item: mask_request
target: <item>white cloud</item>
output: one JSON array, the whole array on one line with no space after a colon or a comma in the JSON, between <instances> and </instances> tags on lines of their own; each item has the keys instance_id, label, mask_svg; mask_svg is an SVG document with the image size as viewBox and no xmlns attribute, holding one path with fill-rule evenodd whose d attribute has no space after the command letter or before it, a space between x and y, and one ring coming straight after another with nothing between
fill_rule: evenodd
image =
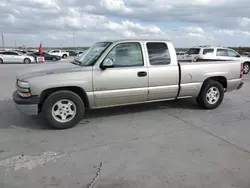
<instances>
[{"instance_id":1,"label":"white cloud","mask_svg":"<svg viewBox=\"0 0 250 188\"><path fill-rule=\"evenodd\" d=\"M189 32L193 33L202 34L204 33L204 30L200 27L185 27L183 28L184 32Z\"/></svg>"},{"instance_id":2,"label":"white cloud","mask_svg":"<svg viewBox=\"0 0 250 188\"><path fill-rule=\"evenodd\" d=\"M250 18L248 18L244 17L239 20L241 21L239 21L241 26L243 27L250 26Z\"/></svg>"},{"instance_id":3,"label":"white cloud","mask_svg":"<svg viewBox=\"0 0 250 188\"><path fill-rule=\"evenodd\" d=\"M219 30L214 31L214 33L219 34L233 36L234 35L236 31L234 30L221 29Z\"/></svg>"},{"instance_id":4,"label":"white cloud","mask_svg":"<svg viewBox=\"0 0 250 188\"><path fill-rule=\"evenodd\" d=\"M125 13L129 13L132 12L132 9L127 7L124 2L123 0L101 0L100 5L102 7L107 9L108 10L113 11L117 11Z\"/></svg>"},{"instance_id":5,"label":"white cloud","mask_svg":"<svg viewBox=\"0 0 250 188\"><path fill-rule=\"evenodd\" d=\"M163 38L172 40L178 46L190 46L203 43L207 44L212 42L225 45L230 44L243 46L248 45L250 38L250 21L249 0L188 0L184 1L180 0L122 0L25 0L0 0L0 31L6 34L5 45L13 45L14 38L21 43L29 45L37 45L42 40L44 45L53 46L72 46L72 33L75 32L75 44L82 46L88 45L99 40L104 40L124 38Z\"/></svg>"}]
</instances>

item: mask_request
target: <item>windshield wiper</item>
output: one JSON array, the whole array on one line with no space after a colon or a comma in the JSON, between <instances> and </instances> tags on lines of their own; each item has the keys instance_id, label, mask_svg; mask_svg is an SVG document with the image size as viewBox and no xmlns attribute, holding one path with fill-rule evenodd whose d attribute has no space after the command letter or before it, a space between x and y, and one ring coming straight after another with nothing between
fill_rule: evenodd
<instances>
[{"instance_id":1,"label":"windshield wiper","mask_svg":"<svg viewBox=\"0 0 250 188\"><path fill-rule=\"evenodd\" d=\"M72 64L79 65L79 66L82 65L82 62L76 59L73 59L75 60L71 62Z\"/></svg>"}]
</instances>

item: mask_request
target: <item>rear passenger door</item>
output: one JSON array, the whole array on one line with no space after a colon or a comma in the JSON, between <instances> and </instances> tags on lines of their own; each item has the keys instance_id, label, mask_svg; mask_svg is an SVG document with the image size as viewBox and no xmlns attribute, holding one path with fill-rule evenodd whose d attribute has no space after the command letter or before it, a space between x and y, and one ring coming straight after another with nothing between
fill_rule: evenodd
<instances>
[{"instance_id":1,"label":"rear passenger door","mask_svg":"<svg viewBox=\"0 0 250 188\"><path fill-rule=\"evenodd\" d=\"M2 57L4 62L7 63L12 63L13 61L13 56L12 58L13 54L12 56L11 52L7 52L6 50L6 52L2 52Z\"/></svg>"},{"instance_id":2,"label":"rear passenger door","mask_svg":"<svg viewBox=\"0 0 250 188\"><path fill-rule=\"evenodd\" d=\"M179 72L178 66L176 64L172 65L171 62L171 58L168 46L168 44L164 42L147 42L145 43L147 51L146 49L146 51L148 59L147 58L149 70L148 68L149 74L149 90L148 99L149 101L167 99L172 99L176 97L177 95L178 90Z\"/></svg>"},{"instance_id":3,"label":"rear passenger door","mask_svg":"<svg viewBox=\"0 0 250 188\"><path fill-rule=\"evenodd\" d=\"M208 49L203 49L202 55L204 59L209 58L207 59L214 58L215 58L214 49L212 48L206 48Z\"/></svg>"}]
</instances>

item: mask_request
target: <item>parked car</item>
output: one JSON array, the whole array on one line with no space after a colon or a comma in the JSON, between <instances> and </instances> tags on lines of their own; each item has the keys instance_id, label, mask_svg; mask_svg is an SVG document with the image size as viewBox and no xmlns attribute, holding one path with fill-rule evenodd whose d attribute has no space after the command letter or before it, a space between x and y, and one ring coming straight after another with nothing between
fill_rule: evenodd
<instances>
[{"instance_id":1,"label":"parked car","mask_svg":"<svg viewBox=\"0 0 250 188\"><path fill-rule=\"evenodd\" d=\"M78 57L85 53L85 51L78 51L77 54Z\"/></svg>"},{"instance_id":2,"label":"parked car","mask_svg":"<svg viewBox=\"0 0 250 188\"><path fill-rule=\"evenodd\" d=\"M177 58L179 60L185 59L184 58L185 52L176 52Z\"/></svg>"},{"instance_id":3,"label":"parked car","mask_svg":"<svg viewBox=\"0 0 250 188\"><path fill-rule=\"evenodd\" d=\"M52 50L48 51L49 54L59 56L63 58L68 58L69 56L69 52L64 51L60 50Z\"/></svg>"},{"instance_id":4,"label":"parked car","mask_svg":"<svg viewBox=\"0 0 250 188\"><path fill-rule=\"evenodd\" d=\"M78 53L77 52L72 50L67 50L69 51L65 51L69 53L69 56L77 56Z\"/></svg>"},{"instance_id":5,"label":"parked car","mask_svg":"<svg viewBox=\"0 0 250 188\"><path fill-rule=\"evenodd\" d=\"M44 57L44 60L48 61L46 60L56 61L61 60L61 57L56 55L52 55L45 52L41 53L43 54L41 56L39 52L35 52L29 55L36 57L35 58L36 60L38 56L40 56Z\"/></svg>"},{"instance_id":6,"label":"parked car","mask_svg":"<svg viewBox=\"0 0 250 188\"><path fill-rule=\"evenodd\" d=\"M31 63L35 63L35 58L32 56L13 51L2 51L4 52L0 52L0 64L5 63L23 63L27 64Z\"/></svg>"},{"instance_id":7,"label":"parked car","mask_svg":"<svg viewBox=\"0 0 250 188\"><path fill-rule=\"evenodd\" d=\"M36 51L32 50L28 50L27 53L34 53Z\"/></svg>"},{"instance_id":8,"label":"parked car","mask_svg":"<svg viewBox=\"0 0 250 188\"><path fill-rule=\"evenodd\" d=\"M121 40L110 42L100 42L93 45L80 59L76 59L70 63L47 65L40 65L39 69L34 67L21 72L17 76L17 91L14 92L13 99L20 111L30 115L35 115L41 112L48 123L52 127L60 129L73 127L82 119L86 109L102 108L139 103L143 103L168 100L172 100L191 97L196 98L199 105L206 109L213 109L218 107L223 100L225 92L229 92L238 89L242 88L243 65L241 61L225 62L204 62L200 64L194 63L178 63L174 46L170 41L158 40Z\"/></svg>"},{"instance_id":9,"label":"parked car","mask_svg":"<svg viewBox=\"0 0 250 188\"><path fill-rule=\"evenodd\" d=\"M16 49L18 50L13 50L19 53L26 54L28 52L24 50L22 50Z\"/></svg>"},{"instance_id":10,"label":"parked car","mask_svg":"<svg viewBox=\"0 0 250 188\"><path fill-rule=\"evenodd\" d=\"M245 74L249 73L250 69L250 58L242 56L238 53L232 49L215 46L200 46L202 47L198 47L190 48L185 54L184 59L187 60L196 60L197 58L201 59L210 60L208 59L215 60L235 60L240 61L243 63L244 69L244 74Z\"/></svg>"}]
</instances>

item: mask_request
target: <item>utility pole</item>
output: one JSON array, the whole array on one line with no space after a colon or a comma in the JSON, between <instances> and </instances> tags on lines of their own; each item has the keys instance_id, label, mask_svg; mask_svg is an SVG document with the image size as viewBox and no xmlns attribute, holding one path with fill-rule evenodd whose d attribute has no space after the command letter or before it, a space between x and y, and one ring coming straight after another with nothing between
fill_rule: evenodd
<instances>
[{"instance_id":1,"label":"utility pole","mask_svg":"<svg viewBox=\"0 0 250 188\"><path fill-rule=\"evenodd\" d=\"M5 48L4 43L4 35L5 34L1 33L2 39L2 46L4 51L4 46Z\"/></svg>"},{"instance_id":2,"label":"utility pole","mask_svg":"<svg viewBox=\"0 0 250 188\"><path fill-rule=\"evenodd\" d=\"M16 39L15 41L15 48L17 48Z\"/></svg>"},{"instance_id":3,"label":"utility pole","mask_svg":"<svg viewBox=\"0 0 250 188\"><path fill-rule=\"evenodd\" d=\"M74 31L73 34L73 47L75 47L74 36Z\"/></svg>"}]
</instances>

